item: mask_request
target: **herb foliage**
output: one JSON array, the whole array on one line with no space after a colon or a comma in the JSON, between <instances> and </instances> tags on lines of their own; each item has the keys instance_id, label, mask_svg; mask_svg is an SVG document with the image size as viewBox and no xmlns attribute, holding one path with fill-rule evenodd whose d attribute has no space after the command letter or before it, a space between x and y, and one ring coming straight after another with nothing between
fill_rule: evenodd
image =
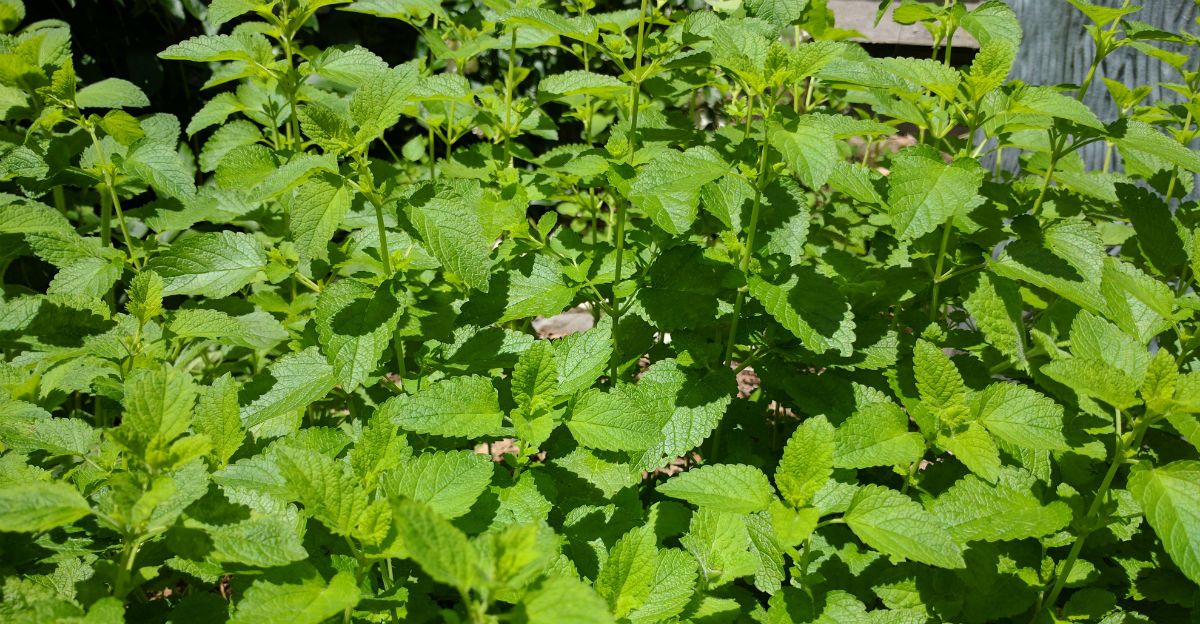
<instances>
[{"instance_id":1,"label":"herb foliage","mask_svg":"<svg viewBox=\"0 0 1200 624\"><path fill-rule=\"evenodd\" d=\"M1051 87L1009 80L1022 29L1005 3L882 1L900 23L925 25L935 41L930 58L871 58L819 0L654 1L606 12L593 1L214 0L202 11L208 32L162 50L162 60L206 66L205 101L187 121L159 113L137 85L117 77L85 83L75 73L70 31L61 21L25 22L22 0L0 0L0 256L6 269L0 308L0 619L9 622L706 622L1185 622L1200 615L1200 298L1200 212L1194 198L1200 94L1196 31L1166 32L1137 21L1137 6L1067 1L1086 16L1096 56L1081 84ZM422 55L394 67L361 46L314 47L306 40L330 11L359 12L420 33ZM1173 68L1181 103L1147 102L1149 88L1102 77L1102 59L1126 47ZM532 320L574 308L593 315L589 330L551 339L536 335ZM1118 102L1119 118L1100 120L1080 100L1101 85ZM967 68L950 65L951 44L966 32L982 46ZM1108 148L1103 169L1087 170L1077 151L1096 142Z\"/></svg>"}]
</instances>

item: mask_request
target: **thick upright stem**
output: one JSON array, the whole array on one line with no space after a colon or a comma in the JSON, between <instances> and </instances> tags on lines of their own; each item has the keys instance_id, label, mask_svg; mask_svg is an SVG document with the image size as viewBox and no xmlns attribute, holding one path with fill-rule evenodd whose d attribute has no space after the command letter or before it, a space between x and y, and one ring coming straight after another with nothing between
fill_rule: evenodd
<instances>
[{"instance_id":1,"label":"thick upright stem","mask_svg":"<svg viewBox=\"0 0 1200 624\"><path fill-rule=\"evenodd\" d=\"M953 227L951 222L947 222L943 227L943 233L940 244L935 267L929 313L929 319L931 323L937 320L939 310L941 306L940 299L940 287L943 277L944 264Z\"/></svg>"},{"instance_id":2,"label":"thick upright stem","mask_svg":"<svg viewBox=\"0 0 1200 624\"><path fill-rule=\"evenodd\" d=\"M504 138L504 147L505 159L508 165L512 167L512 160L510 142L513 131L511 124L512 97L514 86L515 52L517 37L517 29L512 27L511 31L506 80ZM447 137L451 130L447 129Z\"/></svg>"},{"instance_id":3,"label":"thick upright stem","mask_svg":"<svg viewBox=\"0 0 1200 624\"><path fill-rule=\"evenodd\" d=\"M1119 435L1114 454L1108 469L1083 520L1083 530L1077 537L1060 570L1056 575L1054 584L1048 593L1043 596L1033 614L1031 623L1036 622L1043 608L1053 609L1086 540L1095 529L1099 513L1107 497L1108 492L1119 469L1140 447L1142 439L1148 428L1149 422L1144 416L1135 426L1128 446ZM1119 410L1116 415L1118 422L1122 416Z\"/></svg>"},{"instance_id":4,"label":"thick upright stem","mask_svg":"<svg viewBox=\"0 0 1200 624\"><path fill-rule=\"evenodd\" d=\"M615 263L612 300L613 336L613 353L610 365L610 382L616 385L621 354L619 349L618 328L621 314L619 288L622 277L622 267L625 237L626 210L623 202L616 202ZM646 13L648 0L641 0L639 18L634 74L631 81L631 97L629 137L629 162L633 164L638 146L638 118L640 103L640 86L646 24Z\"/></svg>"},{"instance_id":5,"label":"thick upright stem","mask_svg":"<svg viewBox=\"0 0 1200 624\"><path fill-rule=\"evenodd\" d=\"M368 186L372 183L368 181L364 188L368 200L374 207L379 240L381 262L386 281L390 280L393 275L393 271L387 237L383 209L383 201L375 191ZM393 331L392 342L393 353L396 359L397 371L399 378L397 385L404 392L404 378L406 374L405 356L403 344L399 337ZM365 163L360 162L360 167L365 167ZM382 287L390 287L386 285Z\"/></svg>"},{"instance_id":6,"label":"thick upright stem","mask_svg":"<svg viewBox=\"0 0 1200 624\"><path fill-rule=\"evenodd\" d=\"M762 140L754 199L752 205L750 221L747 227L747 234L746 241L739 264L739 268L743 275L747 275L753 254L756 232L761 210L762 194L768 182L769 165L768 120L772 111L765 111ZM737 291L723 360L727 366L731 364L741 312L744 304L747 286L743 286Z\"/></svg>"}]
</instances>

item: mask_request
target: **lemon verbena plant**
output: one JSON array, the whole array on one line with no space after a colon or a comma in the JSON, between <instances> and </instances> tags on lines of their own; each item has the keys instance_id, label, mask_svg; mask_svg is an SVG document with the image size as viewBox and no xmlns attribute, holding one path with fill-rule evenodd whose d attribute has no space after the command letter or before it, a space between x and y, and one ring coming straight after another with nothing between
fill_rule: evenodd
<instances>
[{"instance_id":1,"label":"lemon verbena plant","mask_svg":"<svg viewBox=\"0 0 1200 624\"><path fill-rule=\"evenodd\" d=\"M98 78L90 51L73 44L70 21L32 19L21 0L0 0L0 620L16 623L222 622L720 623L1168 623L1200 619L1200 207L1197 203L1200 24L1147 25L1132 2L1060 1L1088 24L1077 39L1095 55L1072 85L1033 85L1010 77L1023 40L1018 15L1002 0L881 1L878 16L927 29L934 46L903 56L871 56L825 0L228 0L186 3L198 34L158 52L162 66L194 80L185 117L163 112L131 76ZM1135 84L1104 71L1114 53L1161 65L1168 83ZM405 58L378 54L351 29L321 30L340 17L404 41ZM1103 90L1117 114L1103 119L1082 102ZM968 35L979 48L964 65L950 53ZM1083 157L1096 144L1103 163Z\"/></svg>"}]
</instances>

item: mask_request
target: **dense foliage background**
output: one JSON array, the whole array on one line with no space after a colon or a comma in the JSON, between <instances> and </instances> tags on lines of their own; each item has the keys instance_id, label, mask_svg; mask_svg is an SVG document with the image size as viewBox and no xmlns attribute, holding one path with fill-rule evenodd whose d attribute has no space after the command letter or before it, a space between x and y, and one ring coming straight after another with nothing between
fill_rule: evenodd
<instances>
[{"instance_id":1,"label":"dense foliage background","mask_svg":"<svg viewBox=\"0 0 1200 624\"><path fill-rule=\"evenodd\" d=\"M0 261L4 264L0 321L0 619L7 622L812 622L1186 622L1200 619L1200 377L1197 326L1200 225L1196 202L1199 23L1170 32L1138 21L1138 7L1063 0L1084 16L1097 54L1078 84L1043 86L1010 79L1023 33L1006 3L882 1L898 21L928 27L935 45L916 57L871 55L819 0L638 1L251 0L0 3ZM1150 86L1118 82L1096 71L1116 51L1142 53L1169 70L1174 101L1150 101ZM1102 120L1081 101L1103 89L1120 114ZM981 44L971 59L950 54L964 32ZM1096 169L1079 156L1090 145L1106 156Z\"/></svg>"}]
</instances>

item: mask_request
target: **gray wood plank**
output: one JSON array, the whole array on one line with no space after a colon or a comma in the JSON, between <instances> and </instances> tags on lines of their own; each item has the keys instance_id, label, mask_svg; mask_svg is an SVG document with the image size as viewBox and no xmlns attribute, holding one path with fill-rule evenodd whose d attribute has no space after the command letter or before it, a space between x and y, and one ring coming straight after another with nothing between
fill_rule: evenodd
<instances>
[{"instance_id":1,"label":"gray wood plank","mask_svg":"<svg viewBox=\"0 0 1200 624\"><path fill-rule=\"evenodd\" d=\"M872 43L924 46L931 46L932 39L928 31L920 25L898 25L891 19L894 8L890 8L877 27L874 23L879 2L875 0L830 0L828 6L835 14L837 27L847 29L856 30L863 34L864 38L855 40ZM953 45L957 48L978 48L979 44L967 33L961 31L954 36ZM967 6L972 9L979 2L968 2Z\"/></svg>"}]
</instances>

